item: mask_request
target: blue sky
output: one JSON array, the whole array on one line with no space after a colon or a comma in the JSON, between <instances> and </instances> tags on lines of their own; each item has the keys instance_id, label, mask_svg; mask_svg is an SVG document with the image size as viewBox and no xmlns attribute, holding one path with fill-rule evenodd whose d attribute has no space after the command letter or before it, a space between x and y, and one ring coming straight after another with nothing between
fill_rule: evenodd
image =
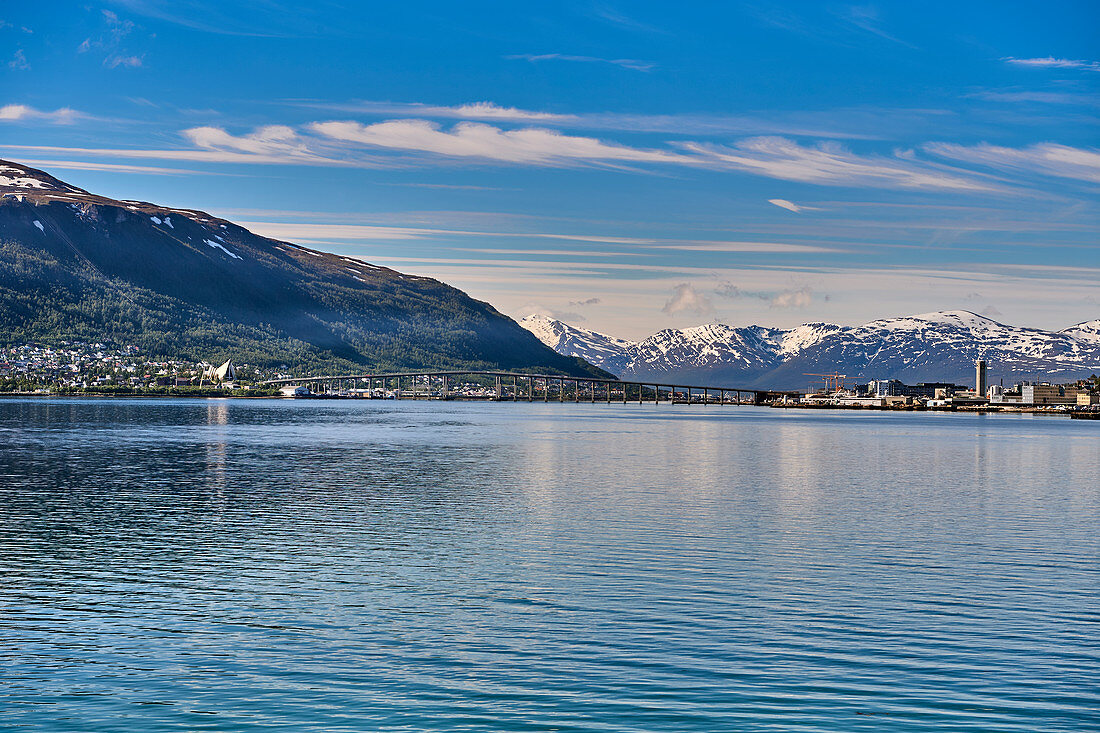
<instances>
[{"instance_id":1,"label":"blue sky","mask_svg":"<svg viewBox=\"0 0 1100 733\"><path fill-rule=\"evenodd\" d=\"M1100 316L1100 125L1100 6L1093 2L843 3L315 3L115 0L101 3L21 3L0 9L0 156L34 165L97 193L207 210L269 235L445 280L517 317L537 311L626 338L711 321L787 326L810 321L848 322L961 307L1010 323L1055 329Z\"/></svg>"}]
</instances>

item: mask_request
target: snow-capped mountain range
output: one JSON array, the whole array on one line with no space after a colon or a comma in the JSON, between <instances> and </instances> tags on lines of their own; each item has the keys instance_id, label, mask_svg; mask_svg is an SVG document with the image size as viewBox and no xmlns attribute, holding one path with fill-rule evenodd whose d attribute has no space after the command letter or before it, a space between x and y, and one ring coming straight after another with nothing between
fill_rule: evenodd
<instances>
[{"instance_id":1,"label":"snow-capped mountain range","mask_svg":"<svg viewBox=\"0 0 1100 733\"><path fill-rule=\"evenodd\" d=\"M540 315L527 316L520 322L544 343L564 355L578 356L621 377L748 387L803 388L816 379L808 374L839 372L852 381L896 378L908 383L945 381L972 385L976 359L987 360L991 382L1002 379L1006 385L1018 380L1072 380L1100 372L1100 318L1054 332L1006 325L968 311L955 310L873 321L856 327L811 322L788 330L753 325L737 328L721 324L662 330L639 342L615 338Z\"/></svg>"}]
</instances>

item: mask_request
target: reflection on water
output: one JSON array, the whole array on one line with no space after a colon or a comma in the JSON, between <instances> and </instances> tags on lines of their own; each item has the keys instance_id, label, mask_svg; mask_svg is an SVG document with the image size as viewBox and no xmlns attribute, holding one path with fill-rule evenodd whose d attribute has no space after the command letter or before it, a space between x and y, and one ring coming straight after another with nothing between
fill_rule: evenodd
<instances>
[{"instance_id":1,"label":"reflection on water","mask_svg":"<svg viewBox=\"0 0 1100 733\"><path fill-rule=\"evenodd\" d=\"M1076 730L1100 728L1098 610L1100 435L1093 424L1057 418L789 411L686 406L0 399L0 730L759 730Z\"/></svg>"}]
</instances>

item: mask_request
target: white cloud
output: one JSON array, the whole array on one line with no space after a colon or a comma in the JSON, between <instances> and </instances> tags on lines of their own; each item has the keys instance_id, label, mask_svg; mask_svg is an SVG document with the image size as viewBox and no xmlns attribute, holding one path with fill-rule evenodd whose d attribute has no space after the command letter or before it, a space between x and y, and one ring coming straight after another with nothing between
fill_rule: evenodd
<instances>
[{"instance_id":1,"label":"white cloud","mask_svg":"<svg viewBox=\"0 0 1100 733\"><path fill-rule=\"evenodd\" d=\"M339 121L312 123L309 129L330 139L383 148L458 157L469 157L517 163L531 163L549 165L563 165L573 163L625 162L648 163L696 163L693 157L665 151L641 149L606 143L594 138L565 135L553 130L538 128L506 130L483 123L462 122L445 131L435 122L411 119L390 121L367 125L352 121Z\"/></svg>"},{"instance_id":2,"label":"white cloud","mask_svg":"<svg viewBox=\"0 0 1100 733\"><path fill-rule=\"evenodd\" d=\"M946 143L931 143L924 146L924 150L940 156L969 163L1004 169L1035 172L1046 175L1080 180L1095 183L1100 182L1100 149L1077 148L1053 143L1042 143L1023 148L1013 148L984 144L969 146Z\"/></svg>"},{"instance_id":3,"label":"white cloud","mask_svg":"<svg viewBox=\"0 0 1100 733\"><path fill-rule=\"evenodd\" d=\"M205 126L187 129L182 133L192 144L213 156L212 160L221 159L225 162L292 163L308 163L322 165L348 165L354 162L347 160L331 160L315 150L316 141L303 137L292 127L281 125L271 125L258 128L251 133L243 135L234 135L219 127Z\"/></svg>"},{"instance_id":4,"label":"white cloud","mask_svg":"<svg viewBox=\"0 0 1100 733\"><path fill-rule=\"evenodd\" d=\"M1033 58L1005 57L1001 60L1010 64L1034 68L1047 68L1076 69L1092 71L1100 71L1100 61L1078 60L1051 57Z\"/></svg>"},{"instance_id":5,"label":"white cloud","mask_svg":"<svg viewBox=\"0 0 1100 733\"><path fill-rule=\"evenodd\" d=\"M805 286L800 288L782 291L773 296L769 302L770 307L785 309L804 308L810 305L812 301L813 292L811 288Z\"/></svg>"},{"instance_id":6,"label":"white cloud","mask_svg":"<svg viewBox=\"0 0 1100 733\"><path fill-rule=\"evenodd\" d=\"M786 209L795 213L800 213L804 211L820 211L820 208L796 204L786 199L769 199L767 202L779 207Z\"/></svg>"},{"instance_id":7,"label":"white cloud","mask_svg":"<svg viewBox=\"0 0 1100 733\"><path fill-rule=\"evenodd\" d=\"M291 127L279 125L272 125L259 128L251 134L240 136L235 136L220 128L209 126L198 127L184 130L182 134L198 147L213 150L222 150L227 149L242 152L262 154L294 152L303 148L296 131Z\"/></svg>"},{"instance_id":8,"label":"white cloud","mask_svg":"<svg viewBox=\"0 0 1100 733\"><path fill-rule=\"evenodd\" d=\"M460 105L455 107L431 108L439 112L450 111L457 117L473 119L528 120L548 120L559 121L575 119L573 115L563 115L551 113L518 109L514 107L504 107L485 101Z\"/></svg>"},{"instance_id":9,"label":"white cloud","mask_svg":"<svg viewBox=\"0 0 1100 733\"><path fill-rule=\"evenodd\" d=\"M296 106L337 111L375 115L438 118L499 120L516 121L537 121L545 123L574 123L582 119L576 115L528 110L507 106L503 106L487 101L474 102L451 106L442 106L419 103L403 103L368 101L360 101L351 103L324 103L308 102L296 103Z\"/></svg>"},{"instance_id":10,"label":"white cloud","mask_svg":"<svg viewBox=\"0 0 1100 733\"><path fill-rule=\"evenodd\" d=\"M835 143L827 142L814 147L803 146L792 140L780 137L756 137L743 140L732 146L717 146L689 143L685 148L716 164L774 178L824 185L937 190L963 190L980 191L996 190L994 186L955 170L948 171L916 160L909 152L896 152L893 157L857 155Z\"/></svg>"},{"instance_id":11,"label":"white cloud","mask_svg":"<svg viewBox=\"0 0 1100 733\"><path fill-rule=\"evenodd\" d=\"M770 308L783 309L789 309L804 308L810 305L813 299L813 290L807 286L779 291L756 291L743 289L726 280L719 283L714 290L715 295L730 299L753 299L767 302Z\"/></svg>"},{"instance_id":12,"label":"white cloud","mask_svg":"<svg viewBox=\"0 0 1100 733\"><path fill-rule=\"evenodd\" d=\"M70 108L60 108L51 112L37 109L28 105L16 104L9 104L0 107L0 121L42 121L60 124L69 124L74 122L83 115Z\"/></svg>"},{"instance_id":13,"label":"white cloud","mask_svg":"<svg viewBox=\"0 0 1100 733\"><path fill-rule=\"evenodd\" d=\"M143 66L143 58L135 55L121 56L123 55L112 55L105 58L103 62L104 66L114 69L122 66L124 67L135 68Z\"/></svg>"},{"instance_id":14,"label":"white cloud","mask_svg":"<svg viewBox=\"0 0 1100 733\"><path fill-rule=\"evenodd\" d=\"M788 210L795 213L803 212L803 208L785 199L769 199L768 202L774 205Z\"/></svg>"},{"instance_id":15,"label":"white cloud","mask_svg":"<svg viewBox=\"0 0 1100 733\"><path fill-rule=\"evenodd\" d=\"M517 316L521 318L530 315L542 315L556 320L568 322L585 322L587 319L581 314L574 312L558 310L538 303L526 303L516 309Z\"/></svg>"},{"instance_id":16,"label":"white cloud","mask_svg":"<svg viewBox=\"0 0 1100 733\"><path fill-rule=\"evenodd\" d=\"M690 283L680 283L674 287L672 295L661 309L663 313L670 315L685 314L706 317L714 314L714 307L709 298L703 295Z\"/></svg>"},{"instance_id":17,"label":"white cloud","mask_svg":"<svg viewBox=\"0 0 1100 733\"><path fill-rule=\"evenodd\" d=\"M517 60L524 60L534 63L545 61L560 61L609 64L632 70L647 72L656 67L655 63L641 60L624 58L612 59L581 55L574 55L554 53L546 54L517 54L505 56L506 59Z\"/></svg>"},{"instance_id":18,"label":"white cloud","mask_svg":"<svg viewBox=\"0 0 1100 733\"><path fill-rule=\"evenodd\" d=\"M293 106L360 114L407 118L437 118L530 121L580 129L650 132L709 136L722 135L775 134L826 138L879 139L880 135L855 132L849 128L887 129L931 116L942 116L944 112L936 110L885 110L874 108L854 108L821 112L797 112L773 113L767 116L702 114L696 113L652 114L629 114L604 112L565 114L504 106L486 101L451 106L377 101L357 101L345 103L306 101L287 102Z\"/></svg>"}]
</instances>

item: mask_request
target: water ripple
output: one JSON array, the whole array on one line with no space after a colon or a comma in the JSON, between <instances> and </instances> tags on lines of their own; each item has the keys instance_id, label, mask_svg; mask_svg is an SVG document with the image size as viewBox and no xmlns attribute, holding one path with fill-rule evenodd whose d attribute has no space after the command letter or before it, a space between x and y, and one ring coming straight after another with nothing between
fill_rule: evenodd
<instances>
[{"instance_id":1,"label":"water ripple","mask_svg":"<svg viewBox=\"0 0 1100 733\"><path fill-rule=\"evenodd\" d=\"M743 408L702 411L695 407L160 400L0 399L0 730L287 731L437 730L616 731L1100 730L1100 603L1100 443L1094 426L1067 420L1001 416L838 415Z\"/></svg>"}]
</instances>

